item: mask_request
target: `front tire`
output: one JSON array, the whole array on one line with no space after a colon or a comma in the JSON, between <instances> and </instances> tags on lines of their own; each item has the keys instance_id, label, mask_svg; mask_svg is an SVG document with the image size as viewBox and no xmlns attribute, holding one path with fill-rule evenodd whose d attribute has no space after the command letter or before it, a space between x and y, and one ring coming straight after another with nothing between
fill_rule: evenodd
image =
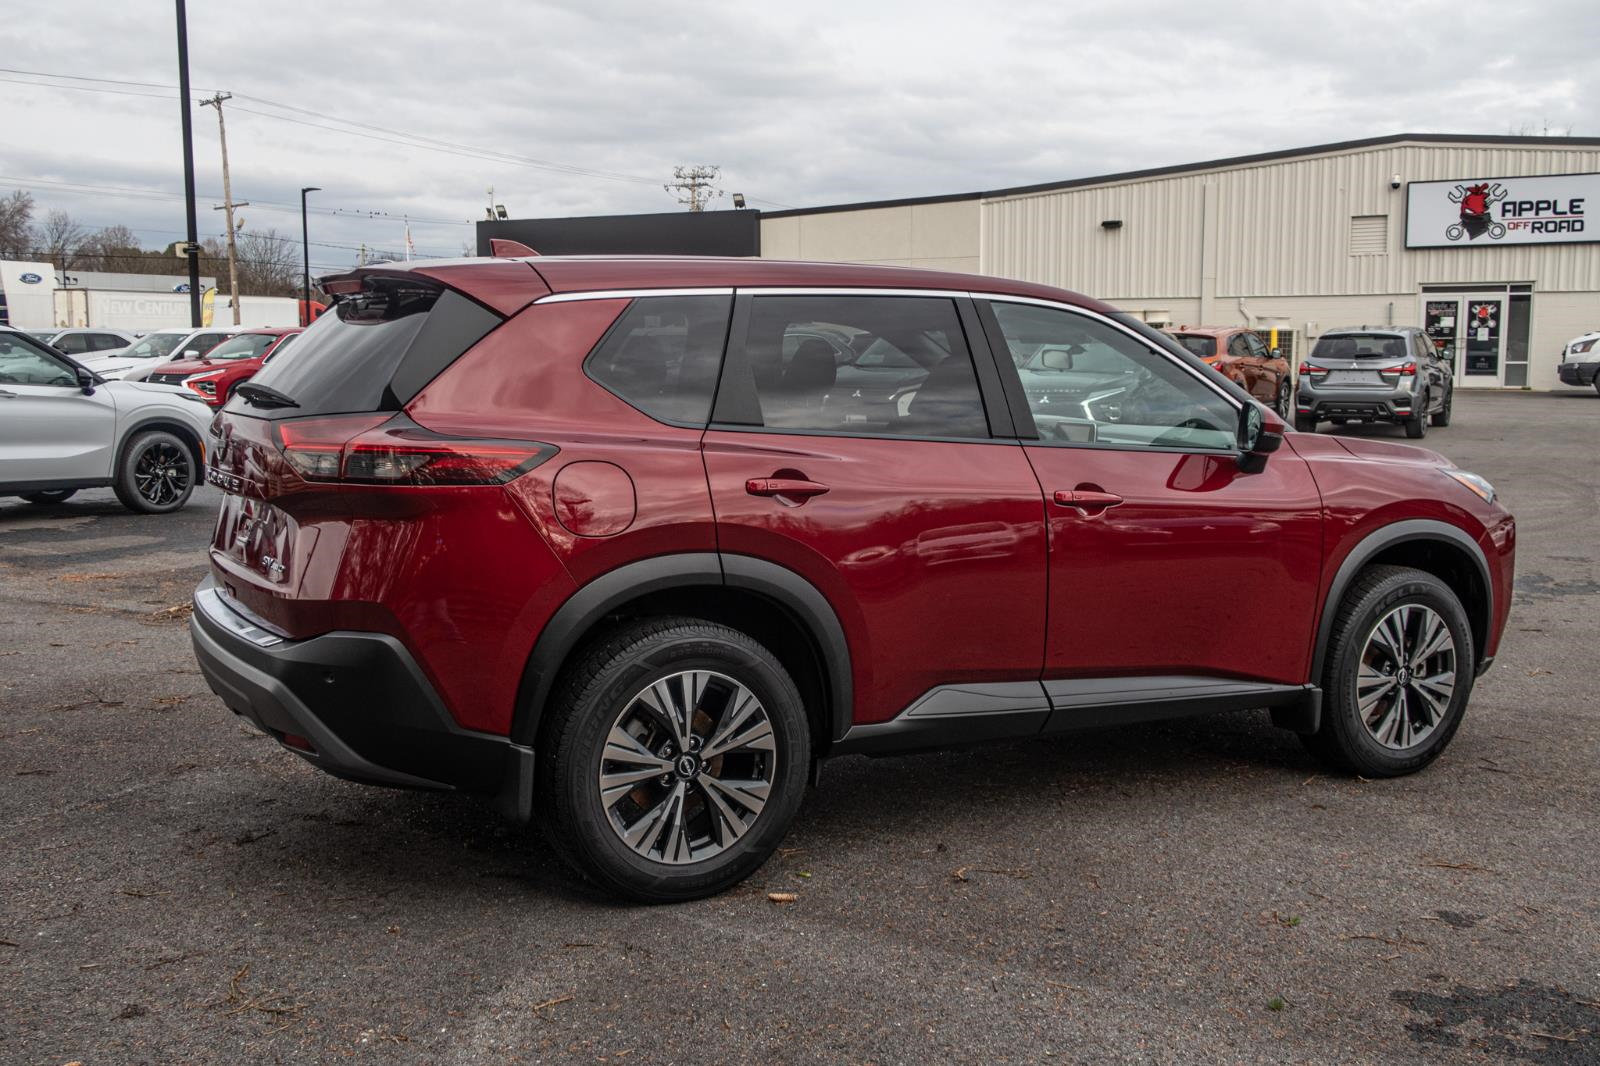
<instances>
[{"instance_id":1,"label":"front tire","mask_svg":"<svg viewBox=\"0 0 1600 1066\"><path fill-rule=\"evenodd\" d=\"M62 504L76 494L77 489L56 489L22 494L21 498L32 504L42 506L52 506Z\"/></svg>"},{"instance_id":2,"label":"front tire","mask_svg":"<svg viewBox=\"0 0 1600 1066\"><path fill-rule=\"evenodd\" d=\"M1460 725L1475 679L1476 654L1466 613L1452 590L1432 574L1405 567L1382 565L1365 569L1345 595L1334 621L1323 670L1323 715L1317 733L1302 738L1309 750L1329 766L1370 778L1415 773L1444 751Z\"/></svg>"},{"instance_id":3,"label":"front tire","mask_svg":"<svg viewBox=\"0 0 1600 1066\"><path fill-rule=\"evenodd\" d=\"M169 513L182 507L191 495L196 481L197 465L194 455L184 441L171 432L152 430L137 434L127 445L118 468L114 491L119 501L130 510L148 514Z\"/></svg>"},{"instance_id":4,"label":"front tire","mask_svg":"<svg viewBox=\"0 0 1600 1066\"><path fill-rule=\"evenodd\" d=\"M1292 391L1288 382L1285 380L1279 385L1276 397L1275 408L1280 417L1287 421L1294 416Z\"/></svg>"},{"instance_id":5,"label":"front tire","mask_svg":"<svg viewBox=\"0 0 1600 1066\"><path fill-rule=\"evenodd\" d=\"M598 641L571 664L552 699L539 747L539 796L542 819L558 851L583 874L608 892L642 902L675 902L713 895L743 880L763 864L784 837L802 800L810 765L810 728L798 688L774 655L750 636L728 627L692 618L666 618L631 624Z\"/></svg>"}]
</instances>

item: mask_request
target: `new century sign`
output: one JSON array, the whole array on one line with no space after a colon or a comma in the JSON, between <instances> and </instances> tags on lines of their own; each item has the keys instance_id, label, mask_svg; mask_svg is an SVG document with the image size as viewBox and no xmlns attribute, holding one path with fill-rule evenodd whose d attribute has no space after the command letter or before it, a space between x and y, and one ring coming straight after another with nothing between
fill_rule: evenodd
<instances>
[{"instance_id":1,"label":"new century sign","mask_svg":"<svg viewBox=\"0 0 1600 1066\"><path fill-rule=\"evenodd\" d=\"M1476 178L1407 184L1406 247L1412 248L1600 242L1600 173L1537 177Z\"/></svg>"}]
</instances>

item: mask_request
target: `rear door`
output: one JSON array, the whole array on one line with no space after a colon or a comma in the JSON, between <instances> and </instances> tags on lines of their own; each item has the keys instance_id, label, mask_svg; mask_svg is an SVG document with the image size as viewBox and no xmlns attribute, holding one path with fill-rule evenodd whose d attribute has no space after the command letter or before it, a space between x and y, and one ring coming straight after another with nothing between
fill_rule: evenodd
<instances>
[{"instance_id":1,"label":"rear door","mask_svg":"<svg viewBox=\"0 0 1600 1066\"><path fill-rule=\"evenodd\" d=\"M110 388L99 388L87 396L78 384L73 367L62 357L15 333L0 333L0 485L106 478L110 474L115 426L115 409Z\"/></svg>"},{"instance_id":2,"label":"rear door","mask_svg":"<svg viewBox=\"0 0 1600 1066\"><path fill-rule=\"evenodd\" d=\"M1234 445L1240 401L1203 371L1156 347L1127 325L1081 309L997 300L980 306L1004 375L1027 366L1041 346L1074 353L1053 393L1039 392L1039 375L1018 374L1021 395L1013 415L1045 494L1050 539L1049 622L1043 675L1054 696L1073 688L1073 682L1136 677L1240 678L1279 684L1303 684L1321 572L1321 500L1305 463L1285 446L1257 474L1242 473Z\"/></svg>"},{"instance_id":3,"label":"rear door","mask_svg":"<svg viewBox=\"0 0 1600 1066\"><path fill-rule=\"evenodd\" d=\"M1010 427L993 364L965 299L942 296L793 292L739 296L713 419L702 444L722 554L752 556L788 567L823 593L838 615L852 650L856 724L885 721L932 692L956 712L1016 709L1016 700L1038 707L1045 604L1045 560L1042 501L1037 481ZM836 349L817 337L846 337L859 359L841 366ZM873 369L855 374L854 362Z\"/></svg>"}]
</instances>

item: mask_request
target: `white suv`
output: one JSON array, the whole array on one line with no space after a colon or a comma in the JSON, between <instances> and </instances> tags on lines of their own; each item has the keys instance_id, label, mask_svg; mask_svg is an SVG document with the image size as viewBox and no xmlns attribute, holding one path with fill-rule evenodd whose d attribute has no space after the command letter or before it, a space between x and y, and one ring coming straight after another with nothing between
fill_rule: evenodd
<instances>
[{"instance_id":1,"label":"white suv","mask_svg":"<svg viewBox=\"0 0 1600 1066\"><path fill-rule=\"evenodd\" d=\"M143 513L163 513L176 510L187 501L203 468L204 442L213 416L199 396L175 387L138 382L105 381L72 360L18 330L0 327L0 496L16 495L36 504L60 504L81 488L111 486L124 506Z\"/></svg>"},{"instance_id":2,"label":"white suv","mask_svg":"<svg viewBox=\"0 0 1600 1066\"><path fill-rule=\"evenodd\" d=\"M146 380L151 373L167 362L198 357L238 332L239 326L196 329L189 327L164 328L152 331L128 347L111 353L97 354L79 359L84 366L102 378L139 381Z\"/></svg>"},{"instance_id":3,"label":"white suv","mask_svg":"<svg viewBox=\"0 0 1600 1066\"><path fill-rule=\"evenodd\" d=\"M1575 338L1566 345L1558 371L1559 378L1564 384L1579 386L1591 385L1600 393L1600 331L1593 331Z\"/></svg>"}]
</instances>

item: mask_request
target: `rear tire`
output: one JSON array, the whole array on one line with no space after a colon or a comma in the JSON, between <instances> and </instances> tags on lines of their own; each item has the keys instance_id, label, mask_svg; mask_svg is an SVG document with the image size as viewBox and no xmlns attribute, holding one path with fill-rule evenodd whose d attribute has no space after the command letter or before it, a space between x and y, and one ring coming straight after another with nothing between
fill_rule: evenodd
<instances>
[{"instance_id":1,"label":"rear tire","mask_svg":"<svg viewBox=\"0 0 1600 1066\"><path fill-rule=\"evenodd\" d=\"M1399 776L1421 769L1443 753L1460 725L1475 678L1477 660L1466 612L1452 590L1432 574L1405 567L1381 565L1365 569L1346 593L1335 616L1321 680L1323 692L1322 720L1316 733L1301 738L1311 752L1330 767L1369 777Z\"/></svg>"},{"instance_id":2,"label":"rear tire","mask_svg":"<svg viewBox=\"0 0 1600 1066\"><path fill-rule=\"evenodd\" d=\"M803 703L793 680L769 650L742 632L698 619L678 617L629 624L594 643L571 663L551 700L539 747L538 788L541 819L557 850L582 874L612 894L643 902L674 902L714 895L743 880L761 866L781 842L801 802L810 768L810 729Z\"/></svg>"},{"instance_id":3,"label":"rear tire","mask_svg":"<svg viewBox=\"0 0 1600 1066\"><path fill-rule=\"evenodd\" d=\"M22 494L22 499L32 504L42 506L52 506L61 504L77 493L77 489L58 489Z\"/></svg>"},{"instance_id":4,"label":"rear tire","mask_svg":"<svg viewBox=\"0 0 1600 1066\"><path fill-rule=\"evenodd\" d=\"M1406 436L1410 439L1421 439L1425 437L1428 429L1428 417L1425 413L1427 408L1427 398L1425 394L1414 406L1415 414L1403 422Z\"/></svg>"},{"instance_id":5,"label":"rear tire","mask_svg":"<svg viewBox=\"0 0 1600 1066\"><path fill-rule=\"evenodd\" d=\"M1315 433L1317 430L1317 421L1314 417L1296 415L1294 422L1296 431L1306 433Z\"/></svg>"},{"instance_id":6,"label":"rear tire","mask_svg":"<svg viewBox=\"0 0 1600 1066\"><path fill-rule=\"evenodd\" d=\"M192 494L198 470L194 455L184 441L172 433L159 429L136 434L126 447L118 467L114 490L119 501L130 510L148 514L169 513L182 507Z\"/></svg>"}]
</instances>

